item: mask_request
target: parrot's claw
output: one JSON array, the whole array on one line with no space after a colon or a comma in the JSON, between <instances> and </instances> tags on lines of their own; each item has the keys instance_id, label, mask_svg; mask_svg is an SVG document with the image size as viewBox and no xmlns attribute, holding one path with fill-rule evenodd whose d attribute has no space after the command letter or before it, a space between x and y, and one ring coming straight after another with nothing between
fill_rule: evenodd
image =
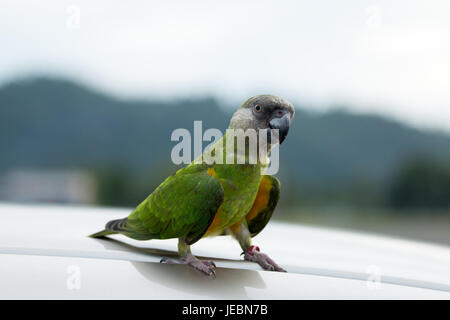
<instances>
[{"instance_id":1,"label":"parrot's claw","mask_svg":"<svg viewBox=\"0 0 450 320\"><path fill-rule=\"evenodd\" d=\"M260 252L258 247L252 245L248 251L244 253L244 259L247 261L255 262L259 264L263 269L271 271L286 272L288 272L282 268L273 260L267 255L263 253Z\"/></svg>"},{"instance_id":2,"label":"parrot's claw","mask_svg":"<svg viewBox=\"0 0 450 320\"><path fill-rule=\"evenodd\" d=\"M216 266L214 262L212 261L204 260L206 261L201 260L202 263L212 268L216 268Z\"/></svg>"},{"instance_id":3,"label":"parrot's claw","mask_svg":"<svg viewBox=\"0 0 450 320\"><path fill-rule=\"evenodd\" d=\"M163 257L160 261L160 263L167 264L177 264L180 263L175 260L171 259L170 259L166 257Z\"/></svg>"},{"instance_id":4,"label":"parrot's claw","mask_svg":"<svg viewBox=\"0 0 450 320\"><path fill-rule=\"evenodd\" d=\"M186 264L208 276L215 278L216 274L215 270L216 266L214 262L212 261L206 261L200 260L193 255L192 254L188 254L185 258L178 261L164 257L160 260L160 263L171 264Z\"/></svg>"},{"instance_id":5,"label":"parrot's claw","mask_svg":"<svg viewBox=\"0 0 450 320\"><path fill-rule=\"evenodd\" d=\"M215 267L216 267L214 262L210 261L204 261L200 260L193 255L192 254L188 254L184 260L186 264L199 271L213 278L217 277L216 276Z\"/></svg>"}]
</instances>

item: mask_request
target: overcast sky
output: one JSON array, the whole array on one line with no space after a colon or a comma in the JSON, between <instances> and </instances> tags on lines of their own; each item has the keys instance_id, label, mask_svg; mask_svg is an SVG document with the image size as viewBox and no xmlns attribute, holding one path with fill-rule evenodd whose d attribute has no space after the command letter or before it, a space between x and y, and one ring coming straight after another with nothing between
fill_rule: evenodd
<instances>
[{"instance_id":1,"label":"overcast sky","mask_svg":"<svg viewBox=\"0 0 450 320\"><path fill-rule=\"evenodd\" d=\"M178 97L194 95L212 94L225 99L227 103L239 104L249 96L261 93L274 93L314 110L324 110L337 105L347 105L352 111L376 113L389 116L417 126L450 130L450 0L361 1L244 1L120 1L42 1L2 0L0 8L0 83L31 74L48 73L73 78L119 96L132 97Z\"/></svg>"}]
</instances>

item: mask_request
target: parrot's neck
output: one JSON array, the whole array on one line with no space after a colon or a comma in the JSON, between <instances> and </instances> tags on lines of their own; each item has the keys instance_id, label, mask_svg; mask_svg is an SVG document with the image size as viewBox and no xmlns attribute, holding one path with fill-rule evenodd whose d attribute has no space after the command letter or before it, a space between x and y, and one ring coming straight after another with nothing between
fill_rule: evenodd
<instances>
[{"instance_id":1,"label":"parrot's neck","mask_svg":"<svg viewBox=\"0 0 450 320\"><path fill-rule=\"evenodd\" d=\"M197 163L204 162L210 165L214 164L237 165L252 165L263 169L268 166L269 162L270 147L268 147L266 142L260 144L257 136L250 137L246 136L242 136L238 137L227 129L227 133L211 147L208 148L202 155L202 156L196 159Z\"/></svg>"}]
</instances>

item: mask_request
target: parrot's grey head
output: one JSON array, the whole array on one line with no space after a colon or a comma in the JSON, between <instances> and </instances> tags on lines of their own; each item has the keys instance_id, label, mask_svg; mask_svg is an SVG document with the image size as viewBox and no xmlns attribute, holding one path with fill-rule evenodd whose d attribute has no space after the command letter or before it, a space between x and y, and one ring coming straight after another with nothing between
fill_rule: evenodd
<instances>
[{"instance_id":1,"label":"parrot's grey head","mask_svg":"<svg viewBox=\"0 0 450 320\"><path fill-rule=\"evenodd\" d=\"M258 95L248 99L242 105L234 114L230 122L229 129L241 129L245 130L249 129L253 129L257 131L262 130L279 129L279 143L281 144L285 139L288 133L291 121L293 119L295 111L292 103L279 97L272 95Z\"/></svg>"}]
</instances>

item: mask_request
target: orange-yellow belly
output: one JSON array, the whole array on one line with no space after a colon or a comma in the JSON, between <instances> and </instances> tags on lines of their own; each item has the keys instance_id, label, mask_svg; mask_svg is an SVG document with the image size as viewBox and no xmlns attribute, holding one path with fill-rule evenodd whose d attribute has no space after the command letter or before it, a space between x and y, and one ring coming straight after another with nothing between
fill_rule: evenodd
<instances>
[{"instance_id":1,"label":"orange-yellow belly","mask_svg":"<svg viewBox=\"0 0 450 320\"><path fill-rule=\"evenodd\" d=\"M270 181L265 179L261 179L259 185L254 186L257 191L249 192L253 194L251 203L252 203L251 207L247 206L245 212L233 213L238 215L238 221L235 221L229 217L230 212L223 213L223 207L226 201L243 201L237 197L230 198L225 195L224 203L219 208L210 226L205 234L205 236L217 235L223 232L227 228L233 229L237 228L240 222L245 217L250 220L265 208L267 207L271 185ZM218 178L214 168L208 168L208 174L214 177ZM225 185L223 189L227 189Z\"/></svg>"}]
</instances>

